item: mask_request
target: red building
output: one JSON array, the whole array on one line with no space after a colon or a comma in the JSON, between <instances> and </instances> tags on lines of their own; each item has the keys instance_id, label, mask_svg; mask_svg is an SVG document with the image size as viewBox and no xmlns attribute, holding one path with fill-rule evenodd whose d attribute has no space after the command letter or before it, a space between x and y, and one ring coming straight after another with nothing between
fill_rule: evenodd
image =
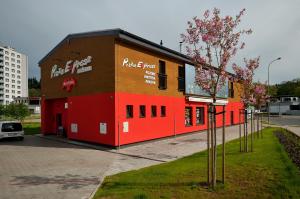
<instances>
[{"instance_id":1,"label":"red building","mask_svg":"<svg viewBox=\"0 0 300 199\"><path fill-rule=\"evenodd\" d=\"M42 134L56 134L63 131L67 138L114 146L122 145L181 134L207 129L206 119L207 104L210 100L193 82L193 67L188 57L182 54L119 29L108 30L75 34L69 35L65 38L39 62L41 73L42 107ZM219 95L219 102L226 104L226 125L238 124L239 110L242 106L238 95L238 86L232 82L228 82ZM217 118L219 127L222 121L222 115L218 115Z\"/></svg>"}]
</instances>

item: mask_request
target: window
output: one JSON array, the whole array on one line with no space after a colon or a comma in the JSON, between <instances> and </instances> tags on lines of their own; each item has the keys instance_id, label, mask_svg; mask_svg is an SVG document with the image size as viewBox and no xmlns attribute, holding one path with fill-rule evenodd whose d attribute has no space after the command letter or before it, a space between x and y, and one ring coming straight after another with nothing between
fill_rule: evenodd
<instances>
[{"instance_id":1,"label":"window","mask_svg":"<svg viewBox=\"0 0 300 199\"><path fill-rule=\"evenodd\" d=\"M165 62L160 60L159 61L159 72L158 76L159 80L159 86L158 86L160 90L164 90L167 89L167 80L166 69Z\"/></svg>"},{"instance_id":2,"label":"window","mask_svg":"<svg viewBox=\"0 0 300 199\"><path fill-rule=\"evenodd\" d=\"M14 73L15 71L15 69L10 70Z\"/></svg>"},{"instance_id":3,"label":"window","mask_svg":"<svg viewBox=\"0 0 300 199\"><path fill-rule=\"evenodd\" d=\"M17 65L17 68L20 69L20 65Z\"/></svg>"},{"instance_id":4,"label":"window","mask_svg":"<svg viewBox=\"0 0 300 199\"><path fill-rule=\"evenodd\" d=\"M166 106L161 106L161 117L166 117Z\"/></svg>"},{"instance_id":5,"label":"window","mask_svg":"<svg viewBox=\"0 0 300 199\"><path fill-rule=\"evenodd\" d=\"M17 60L17 63L20 63L20 60Z\"/></svg>"},{"instance_id":6,"label":"window","mask_svg":"<svg viewBox=\"0 0 300 199\"><path fill-rule=\"evenodd\" d=\"M10 54L12 55L10 56L15 57L15 54L13 53Z\"/></svg>"},{"instance_id":7,"label":"window","mask_svg":"<svg viewBox=\"0 0 300 199\"><path fill-rule=\"evenodd\" d=\"M229 85L228 92L230 98L234 98L234 90L233 81L230 81L228 87Z\"/></svg>"},{"instance_id":8,"label":"window","mask_svg":"<svg viewBox=\"0 0 300 199\"><path fill-rule=\"evenodd\" d=\"M5 71L9 71L9 68L5 67Z\"/></svg>"},{"instance_id":9,"label":"window","mask_svg":"<svg viewBox=\"0 0 300 199\"><path fill-rule=\"evenodd\" d=\"M133 105L127 105L126 108L126 117L129 118L133 118Z\"/></svg>"},{"instance_id":10,"label":"window","mask_svg":"<svg viewBox=\"0 0 300 199\"><path fill-rule=\"evenodd\" d=\"M17 55L17 58L20 58L20 55Z\"/></svg>"},{"instance_id":11,"label":"window","mask_svg":"<svg viewBox=\"0 0 300 199\"><path fill-rule=\"evenodd\" d=\"M12 78L15 78L15 76L16 75L12 74Z\"/></svg>"},{"instance_id":12,"label":"window","mask_svg":"<svg viewBox=\"0 0 300 199\"><path fill-rule=\"evenodd\" d=\"M15 62L15 59L13 58L10 59L12 60L10 61Z\"/></svg>"},{"instance_id":13,"label":"window","mask_svg":"<svg viewBox=\"0 0 300 199\"><path fill-rule=\"evenodd\" d=\"M12 64L12 67L15 67L15 64Z\"/></svg>"},{"instance_id":14,"label":"window","mask_svg":"<svg viewBox=\"0 0 300 199\"><path fill-rule=\"evenodd\" d=\"M146 116L146 106L144 105L140 105L140 110L139 117L141 118L145 118Z\"/></svg>"},{"instance_id":15,"label":"window","mask_svg":"<svg viewBox=\"0 0 300 199\"><path fill-rule=\"evenodd\" d=\"M12 93L15 93L15 90L12 90Z\"/></svg>"},{"instance_id":16,"label":"window","mask_svg":"<svg viewBox=\"0 0 300 199\"><path fill-rule=\"evenodd\" d=\"M7 62L5 62L5 65L9 65L9 63Z\"/></svg>"},{"instance_id":17,"label":"window","mask_svg":"<svg viewBox=\"0 0 300 199\"><path fill-rule=\"evenodd\" d=\"M18 94L21 94L21 91L17 91Z\"/></svg>"},{"instance_id":18,"label":"window","mask_svg":"<svg viewBox=\"0 0 300 199\"><path fill-rule=\"evenodd\" d=\"M20 75L18 75L17 78L20 79Z\"/></svg>"},{"instance_id":19,"label":"window","mask_svg":"<svg viewBox=\"0 0 300 199\"><path fill-rule=\"evenodd\" d=\"M9 57L5 56L5 60L9 60Z\"/></svg>"},{"instance_id":20,"label":"window","mask_svg":"<svg viewBox=\"0 0 300 199\"><path fill-rule=\"evenodd\" d=\"M192 126L192 107L185 107L185 126Z\"/></svg>"},{"instance_id":21,"label":"window","mask_svg":"<svg viewBox=\"0 0 300 199\"><path fill-rule=\"evenodd\" d=\"M15 88L15 85L12 85L12 88Z\"/></svg>"},{"instance_id":22,"label":"window","mask_svg":"<svg viewBox=\"0 0 300 199\"><path fill-rule=\"evenodd\" d=\"M202 107L196 107L196 123L197 125L202 124L204 124L204 108Z\"/></svg>"},{"instance_id":23,"label":"window","mask_svg":"<svg viewBox=\"0 0 300 199\"><path fill-rule=\"evenodd\" d=\"M9 74L7 73L5 73L5 76L9 77Z\"/></svg>"},{"instance_id":24,"label":"window","mask_svg":"<svg viewBox=\"0 0 300 199\"><path fill-rule=\"evenodd\" d=\"M2 132L9 132L22 131L22 127L21 123L3 123L2 126Z\"/></svg>"},{"instance_id":25,"label":"window","mask_svg":"<svg viewBox=\"0 0 300 199\"><path fill-rule=\"evenodd\" d=\"M15 83L15 80L12 80L12 83Z\"/></svg>"},{"instance_id":26,"label":"window","mask_svg":"<svg viewBox=\"0 0 300 199\"><path fill-rule=\"evenodd\" d=\"M155 105L152 105L151 108L151 117L156 117L157 115L157 110Z\"/></svg>"},{"instance_id":27,"label":"window","mask_svg":"<svg viewBox=\"0 0 300 199\"><path fill-rule=\"evenodd\" d=\"M4 96L7 98L9 98L9 95Z\"/></svg>"},{"instance_id":28,"label":"window","mask_svg":"<svg viewBox=\"0 0 300 199\"><path fill-rule=\"evenodd\" d=\"M18 86L16 87L19 89L22 87Z\"/></svg>"},{"instance_id":29,"label":"window","mask_svg":"<svg viewBox=\"0 0 300 199\"><path fill-rule=\"evenodd\" d=\"M17 73L20 74L20 70L17 70Z\"/></svg>"},{"instance_id":30,"label":"window","mask_svg":"<svg viewBox=\"0 0 300 199\"><path fill-rule=\"evenodd\" d=\"M22 81L17 81L18 84L22 83L20 82Z\"/></svg>"},{"instance_id":31,"label":"window","mask_svg":"<svg viewBox=\"0 0 300 199\"><path fill-rule=\"evenodd\" d=\"M182 66L178 66L178 91L183 91L184 93L185 89L185 68Z\"/></svg>"},{"instance_id":32,"label":"window","mask_svg":"<svg viewBox=\"0 0 300 199\"><path fill-rule=\"evenodd\" d=\"M6 86L8 89L9 85L10 84L5 84L5 88Z\"/></svg>"},{"instance_id":33,"label":"window","mask_svg":"<svg viewBox=\"0 0 300 199\"><path fill-rule=\"evenodd\" d=\"M5 54L8 55L9 54L8 51L5 51Z\"/></svg>"}]
</instances>

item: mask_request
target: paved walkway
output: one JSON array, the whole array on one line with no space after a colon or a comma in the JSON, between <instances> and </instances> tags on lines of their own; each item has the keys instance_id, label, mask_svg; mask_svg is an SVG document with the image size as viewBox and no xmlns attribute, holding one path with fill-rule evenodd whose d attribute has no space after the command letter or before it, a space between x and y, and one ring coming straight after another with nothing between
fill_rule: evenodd
<instances>
[{"instance_id":1,"label":"paved walkway","mask_svg":"<svg viewBox=\"0 0 300 199\"><path fill-rule=\"evenodd\" d=\"M206 149L206 131L145 143L120 149L120 150L104 148L97 145L91 145L68 140L61 140L50 137L32 136L26 136L24 142L16 141L0 141L0 198L8 199L9 198L20 198L24 199L31 198L53 198L57 199L70 198L89 198L96 189L105 176L153 165L174 160ZM226 127L226 140L228 141L239 137L238 126ZM221 129L218 129L217 134L218 143L221 143Z\"/></svg>"}]
</instances>

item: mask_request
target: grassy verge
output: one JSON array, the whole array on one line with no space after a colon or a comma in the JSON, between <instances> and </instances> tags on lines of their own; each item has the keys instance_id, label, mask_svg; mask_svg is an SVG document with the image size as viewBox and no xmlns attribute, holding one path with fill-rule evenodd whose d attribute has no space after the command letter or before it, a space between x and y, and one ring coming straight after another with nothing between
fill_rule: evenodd
<instances>
[{"instance_id":1,"label":"grassy verge","mask_svg":"<svg viewBox=\"0 0 300 199\"><path fill-rule=\"evenodd\" d=\"M175 161L138 170L126 172L111 176L106 177L102 185L96 194L94 198L111 199L120 198L124 199L131 198L137 199L156 198L170 198L174 199L181 198L269 198L300 198L300 172L289 158L283 147L273 133L274 128L268 128L264 130L264 139L255 139L254 148L254 152L250 153L239 153L239 141L237 139L226 144L226 181L225 186L218 185L217 191L212 191L203 186L206 180L206 152L201 152ZM218 166L221 162L221 158L219 155ZM217 173L221 174L220 166ZM221 179L219 175L217 179ZM221 152L219 147L219 154Z\"/></svg>"},{"instance_id":2,"label":"grassy verge","mask_svg":"<svg viewBox=\"0 0 300 199\"><path fill-rule=\"evenodd\" d=\"M40 132L40 123L38 122L33 122L31 123L25 123L21 124L23 125L23 127L25 135L30 135L39 134Z\"/></svg>"}]
</instances>

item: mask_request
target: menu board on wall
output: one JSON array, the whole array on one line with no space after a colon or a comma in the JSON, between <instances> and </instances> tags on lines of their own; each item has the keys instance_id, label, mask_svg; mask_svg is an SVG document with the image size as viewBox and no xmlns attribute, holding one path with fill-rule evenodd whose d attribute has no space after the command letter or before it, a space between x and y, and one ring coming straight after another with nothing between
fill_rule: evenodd
<instances>
[{"instance_id":1,"label":"menu board on wall","mask_svg":"<svg viewBox=\"0 0 300 199\"><path fill-rule=\"evenodd\" d=\"M195 77L196 73L195 68L194 66L189 64L185 64L185 87L186 85L185 90L186 94L198 95L203 96L209 97L210 95L205 91L198 85L195 82ZM217 97L222 98L227 98L228 96L228 81L227 79L224 85L217 94Z\"/></svg>"}]
</instances>

